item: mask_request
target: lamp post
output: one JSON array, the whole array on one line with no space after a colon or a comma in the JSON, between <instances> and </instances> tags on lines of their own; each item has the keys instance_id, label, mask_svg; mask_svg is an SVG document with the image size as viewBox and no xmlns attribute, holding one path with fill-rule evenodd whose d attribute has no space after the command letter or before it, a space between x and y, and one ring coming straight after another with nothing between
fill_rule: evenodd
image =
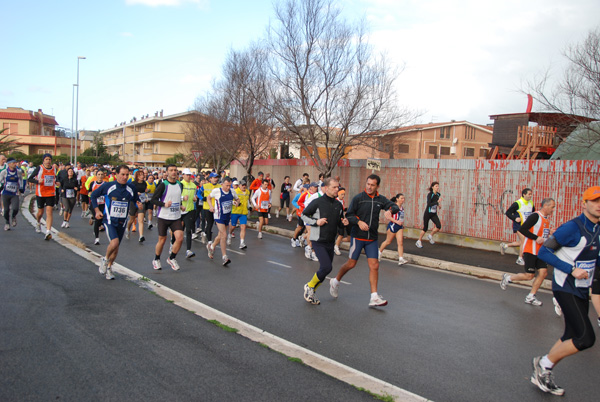
<instances>
[{"instance_id":1,"label":"lamp post","mask_svg":"<svg viewBox=\"0 0 600 402\"><path fill-rule=\"evenodd\" d=\"M74 124L75 104L75 88L78 84L73 84L72 94L72 119L71 126L70 147L70 162L73 163L73 153L74 143L73 138L74 130L73 132Z\"/></svg>"},{"instance_id":2,"label":"lamp post","mask_svg":"<svg viewBox=\"0 0 600 402\"><path fill-rule=\"evenodd\" d=\"M79 61L87 58L82 56L78 56L77 63L77 99L76 108L75 129L75 153L74 151L75 156L74 160L75 166L77 163L77 158L78 136L78 111L79 89Z\"/></svg>"}]
</instances>

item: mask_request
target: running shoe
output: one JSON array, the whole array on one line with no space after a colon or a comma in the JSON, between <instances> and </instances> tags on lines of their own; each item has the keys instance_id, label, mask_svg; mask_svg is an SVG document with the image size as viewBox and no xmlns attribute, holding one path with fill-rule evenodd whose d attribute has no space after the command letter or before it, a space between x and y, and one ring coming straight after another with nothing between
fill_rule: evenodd
<instances>
[{"instance_id":1,"label":"running shoe","mask_svg":"<svg viewBox=\"0 0 600 402\"><path fill-rule=\"evenodd\" d=\"M315 289L311 287L307 284L305 284L304 287L304 298L307 302L315 305L319 305L320 301L316 298L315 293Z\"/></svg>"},{"instance_id":2,"label":"running shoe","mask_svg":"<svg viewBox=\"0 0 600 402\"><path fill-rule=\"evenodd\" d=\"M195 233L197 233L197 234L203 231L202 230L199 226L197 229L196 227Z\"/></svg>"},{"instance_id":3,"label":"running shoe","mask_svg":"<svg viewBox=\"0 0 600 402\"><path fill-rule=\"evenodd\" d=\"M338 246L336 244L334 247L334 253L339 256L340 254L341 256L341 252Z\"/></svg>"},{"instance_id":4,"label":"running shoe","mask_svg":"<svg viewBox=\"0 0 600 402\"><path fill-rule=\"evenodd\" d=\"M65 228L70 228L70 223L67 221L65 224Z\"/></svg>"},{"instance_id":5,"label":"running shoe","mask_svg":"<svg viewBox=\"0 0 600 402\"><path fill-rule=\"evenodd\" d=\"M17 219L15 215L12 219L12 227L16 227L17 225Z\"/></svg>"},{"instance_id":6,"label":"running shoe","mask_svg":"<svg viewBox=\"0 0 600 402\"><path fill-rule=\"evenodd\" d=\"M225 266L226 266L231 263L231 261L225 254L222 258L222 265Z\"/></svg>"},{"instance_id":7,"label":"running shoe","mask_svg":"<svg viewBox=\"0 0 600 402\"><path fill-rule=\"evenodd\" d=\"M557 300L553 296L553 299L554 309L557 316L561 317L562 315L562 310ZM599 323L600 325L600 320Z\"/></svg>"},{"instance_id":8,"label":"running shoe","mask_svg":"<svg viewBox=\"0 0 600 402\"><path fill-rule=\"evenodd\" d=\"M52 235L50 231L47 231L45 236L45 240L49 241L50 240L52 239Z\"/></svg>"},{"instance_id":9,"label":"running shoe","mask_svg":"<svg viewBox=\"0 0 600 402\"><path fill-rule=\"evenodd\" d=\"M378 251L378 261L381 261L382 255L382 253L379 249Z\"/></svg>"},{"instance_id":10,"label":"running shoe","mask_svg":"<svg viewBox=\"0 0 600 402\"><path fill-rule=\"evenodd\" d=\"M152 261L153 269L156 270L160 270L162 269L160 260L154 260Z\"/></svg>"},{"instance_id":11,"label":"running shoe","mask_svg":"<svg viewBox=\"0 0 600 402\"><path fill-rule=\"evenodd\" d=\"M174 259L167 258L167 262L171 267L174 271L178 271L180 268L178 262Z\"/></svg>"},{"instance_id":12,"label":"running shoe","mask_svg":"<svg viewBox=\"0 0 600 402\"><path fill-rule=\"evenodd\" d=\"M311 248L308 246L306 246L305 249L305 258L310 259L311 259Z\"/></svg>"},{"instance_id":13,"label":"running shoe","mask_svg":"<svg viewBox=\"0 0 600 402\"><path fill-rule=\"evenodd\" d=\"M231 239L231 235L227 235L227 238L226 243L228 246L231 245L232 240Z\"/></svg>"},{"instance_id":14,"label":"running shoe","mask_svg":"<svg viewBox=\"0 0 600 402\"><path fill-rule=\"evenodd\" d=\"M41 233L41 227L40 223L37 223L35 229L36 233Z\"/></svg>"},{"instance_id":15,"label":"running shoe","mask_svg":"<svg viewBox=\"0 0 600 402\"><path fill-rule=\"evenodd\" d=\"M4 226L4 230L7 231L11 230L10 229L10 225L9 224L5 224Z\"/></svg>"},{"instance_id":16,"label":"running shoe","mask_svg":"<svg viewBox=\"0 0 600 402\"><path fill-rule=\"evenodd\" d=\"M148 225L148 229L151 230L152 230L153 226L152 223L149 223Z\"/></svg>"},{"instance_id":17,"label":"running shoe","mask_svg":"<svg viewBox=\"0 0 600 402\"><path fill-rule=\"evenodd\" d=\"M65 227L66 223L64 220L61 225L61 228L65 228L66 226Z\"/></svg>"},{"instance_id":18,"label":"running shoe","mask_svg":"<svg viewBox=\"0 0 600 402\"><path fill-rule=\"evenodd\" d=\"M108 280L112 280L115 279L115 275L114 277L111 267L108 267L106 270L105 278Z\"/></svg>"},{"instance_id":19,"label":"running shoe","mask_svg":"<svg viewBox=\"0 0 600 402\"><path fill-rule=\"evenodd\" d=\"M506 242L505 244L504 242L500 244L500 251L501 255L505 255L505 252L507 248Z\"/></svg>"},{"instance_id":20,"label":"running shoe","mask_svg":"<svg viewBox=\"0 0 600 402\"><path fill-rule=\"evenodd\" d=\"M214 255L214 249L212 247L212 242L210 242L207 244L208 256L209 258L213 259Z\"/></svg>"},{"instance_id":21,"label":"running shoe","mask_svg":"<svg viewBox=\"0 0 600 402\"><path fill-rule=\"evenodd\" d=\"M600 328L600 316L598 319L598 325Z\"/></svg>"},{"instance_id":22,"label":"running shoe","mask_svg":"<svg viewBox=\"0 0 600 402\"><path fill-rule=\"evenodd\" d=\"M313 249L311 252L311 260L314 261L319 261Z\"/></svg>"},{"instance_id":23,"label":"running shoe","mask_svg":"<svg viewBox=\"0 0 600 402\"><path fill-rule=\"evenodd\" d=\"M560 396L564 395L564 389L555 384L552 370L544 369L540 364L542 356L533 358L533 367L534 371L531 377L531 382L537 386L544 392L548 392L554 395Z\"/></svg>"},{"instance_id":24,"label":"running shoe","mask_svg":"<svg viewBox=\"0 0 600 402\"><path fill-rule=\"evenodd\" d=\"M271 219L271 214L269 213L268 215L268 219Z\"/></svg>"},{"instance_id":25,"label":"running shoe","mask_svg":"<svg viewBox=\"0 0 600 402\"><path fill-rule=\"evenodd\" d=\"M518 257L517 261L516 259L516 264L523 266L525 265L524 262L523 258L522 257Z\"/></svg>"},{"instance_id":26,"label":"running shoe","mask_svg":"<svg viewBox=\"0 0 600 402\"><path fill-rule=\"evenodd\" d=\"M94 245L100 245L100 243L99 238L96 238L94 242Z\"/></svg>"},{"instance_id":27,"label":"running shoe","mask_svg":"<svg viewBox=\"0 0 600 402\"><path fill-rule=\"evenodd\" d=\"M292 238L291 239L291 246L292 248L296 248L297 246L297 242L296 244L297 240Z\"/></svg>"},{"instance_id":28,"label":"running shoe","mask_svg":"<svg viewBox=\"0 0 600 402\"><path fill-rule=\"evenodd\" d=\"M407 259L406 261L403 257L399 257L399 260L398 265L403 265L407 263Z\"/></svg>"},{"instance_id":29,"label":"running shoe","mask_svg":"<svg viewBox=\"0 0 600 402\"><path fill-rule=\"evenodd\" d=\"M338 296L339 290L339 282L334 278L330 280L330 295L335 298L339 297Z\"/></svg>"},{"instance_id":30,"label":"running shoe","mask_svg":"<svg viewBox=\"0 0 600 402\"><path fill-rule=\"evenodd\" d=\"M130 231L127 229L126 228L125 234L125 238L128 239L130 238Z\"/></svg>"},{"instance_id":31,"label":"running shoe","mask_svg":"<svg viewBox=\"0 0 600 402\"><path fill-rule=\"evenodd\" d=\"M262 232L259 232L258 234L258 238L261 239L263 238Z\"/></svg>"},{"instance_id":32,"label":"running shoe","mask_svg":"<svg viewBox=\"0 0 600 402\"><path fill-rule=\"evenodd\" d=\"M107 272L107 261L105 257L102 257L100 263L99 268L99 272L101 275L105 275Z\"/></svg>"},{"instance_id":33,"label":"running shoe","mask_svg":"<svg viewBox=\"0 0 600 402\"><path fill-rule=\"evenodd\" d=\"M186 253L186 258L188 258L188 259L195 256L195 253L193 251L189 250L187 250Z\"/></svg>"},{"instance_id":34,"label":"running shoe","mask_svg":"<svg viewBox=\"0 0 600 402\"><path fill-rule=\"evenodd\" d=\"M197 239L198 238L198 234L194 233L192 233L191 238L193 240Z\"/></svg>"},{"instance_id":35,"label":"running shoe","mask_svg":"<svg viewBox=\"0 0 600 402\"><path fill-rule=\"evenodd\" d=\"M203 232L201 236L201 243L206 244L207 242L207 237L205 233Z\"/></svg>"},{"instance_id":36,"label":"running shoe","mask_svg":"<svg viewBox=\"0 0 600 402\"><path fill-rule=\"evenodd\" d=\"M528 294L525 299L524 301L526 304L530 304L534 306L540 306L543 304L542 301L538 300L535 295L532 295Z\"/></svg>"},{"instance_id":37,"label":"running shoe","mask_svg":"<svg viewBox=\"0 0 600 402\"><path fill-rule=\"evenodd\" d=\"M239 248L242 249L246 249L247 247L247 246L243 240L240 243L240 244Z\"/></svg>"},{"instance_id":38,"label":"running shoe","mask_svg":"<svg viewBox=\"0 0 600 402\"><path fill-rule=\"evenodd\" d=\"M505 273L502 278L501 283L500 281L500 286L502 290L506 290L508 285L510 282L510 275Z\"/></svg>"},{"instance_id":39,"label":"running shoe","mask_svg":"<svg viewBox=\"0 0 600 402\"><path fill-rule=\"evenodd\" d=\"M276 218L279 218L279 211L277 211L276 214Z\"/></svg>"},{"instance_id":40,"label":"running shoe","mask_svg":"<svg viewBox=\"0 0 600 402\"><path fill-rule=\"evenodd\" d=\"M415 244L417 248L423 248L423 246L420 240L418 240Z\"/></svg>"},{"instance_id":41,"label":"running shoe","mask_svg":"<svg viewBox=\"0 0 600 402\"><path fill-rule=\"evenodd\" d=\"M432 235L429 234L428 237L428 241L429 239L430 244L433 244L431 245L435 244L435 241L433 239Z\"/></svg>"},{"instance_id":42,"label":"running shoe","mask_svg":"<svg viewBox=\"0 0 600 402\"><path fill-rule=\"evenodd\" d=\"M385 306L389 303L386 300L381 297L382 296L378 294L374 297L371 297L369 304L370 307L376 307Z\"/></svg>"},{"instance_id":43,"label":"running shoe","mask_svg":"<svg viewBox=\"0 0 600 402\"><path fill-rule=\"evenodd\" d=\"M145 237L143 236L142 235L139 239L139 243L143 243L145 241Z\"/></svg>"},{"instance_id":44,"label":"running shoe","mask_svg":"<svg viewBox=\"0 0 600 402\"><path fill-rule=\"evenodd\" d=\"M292 215L290 215L292 214L288 215L288 221L291 222L292 220Z\"/></svg>"}]
</instances>

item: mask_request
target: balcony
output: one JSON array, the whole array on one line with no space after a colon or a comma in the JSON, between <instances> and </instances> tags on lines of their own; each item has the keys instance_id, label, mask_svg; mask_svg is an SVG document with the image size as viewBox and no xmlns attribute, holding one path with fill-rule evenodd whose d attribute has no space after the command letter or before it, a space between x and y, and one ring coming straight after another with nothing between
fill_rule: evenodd
<instances>
[{"instance_id":1,"label":"balcony","mask_svg":"<svg viewBox=\"0 0 600 402\"><path fill-rule=\"evenodd\" d=\"M539 153L552 154L556 148L558 140L556 127L544 126L520 126L518 129L518 133L517 142L509 154L507 159L536 159Z\"/></svg>"}]
</instances>

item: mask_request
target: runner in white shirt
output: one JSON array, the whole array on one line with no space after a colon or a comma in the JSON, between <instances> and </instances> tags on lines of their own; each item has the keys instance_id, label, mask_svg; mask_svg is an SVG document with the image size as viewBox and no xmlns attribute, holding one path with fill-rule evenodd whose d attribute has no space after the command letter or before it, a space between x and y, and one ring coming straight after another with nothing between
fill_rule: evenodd
<instances>
[{"instance_id":1,"label":"runner in white shirt","mask_svg":"<svg viewBox=\"0 0 600 402\"><path fill-rule=\"evenodd\" d=\"M223 266L227 266L231 261L227 256L227 234L228 234L232 208L238 205L239 201L238 195L235 191L231 191L231 178L225 177L220 188L213 189L209 194L207 199L210 212L214 213L214 218L218 228L219 233L212 244L207 244L208 254L209 258L213 258L216 245L219 241L221 248ZM213 205L213 200L215 200Z\"/></svg>"}]
</instances>

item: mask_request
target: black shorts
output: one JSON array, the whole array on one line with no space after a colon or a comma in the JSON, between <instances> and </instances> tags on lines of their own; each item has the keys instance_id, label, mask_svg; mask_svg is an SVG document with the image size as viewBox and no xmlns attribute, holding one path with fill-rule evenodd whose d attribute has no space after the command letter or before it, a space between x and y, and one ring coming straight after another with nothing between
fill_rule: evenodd
<instances>
[{"instance_id":1,"label":"black shorts","mask_svg":"<svg viewBox=\"0 0 600 402\"><path fill-rule=\"evenodd\" d=\"M281 208L288 207L289 209L290 205L290 200L289 196L286 198L282 198L281 201Z\"/></svg>"},{"instance_id":2,"label":"black shorts","mask_svg":"<svg viewBox=\"0 0 600 402\"><path fill-rule=\"evenodd\" d=\"M130 201L129 206L129 215L133 217L137 215L138 214L143 214L144 212L144 210L140 210L138 207L136 202Z\"/></svg>"},{"instance_id":3,"label":"black shorts","mask_svg":"<svg viewBox=\"0 0 600 402\"><path fill-rule=\"evenodd\" d=\"M303 220L299 215L298 217L298 222L297 226L300 227L304 227L306 226Z\"/></svg>"},{"instance_id":4,"label":"black shorts","mask_svg":"<svg viewBox=\"0 0 600 402\"><path fill-rule=\"evenodd\" d=\"M438 213L430 213L426 210L423 217L424 224L423 231L427 233L429 226L429 222L430 220L434 223L438 230L442 229L441 228L441 223L437 214Z\"/></svg>"},{"instance_id":5,"label":"black shorts","mask_svg":"<svg viewBox=\"0 0 600 402\"><path fill-rule=\"evenodd\" d=\"M269 213L267 212L258 212L258 216L259 218L261 217L265 219L269 219L268 218Z\"/></svg>"},{"instance_id":6,"label":"black shorts","mask_svg":"<svg viewBox=\"0 0 600 402\"><path fill-rule=\"evenodd\" d=\"M36 196L36 201L38 209L42 209L45 207L54 207L56 204L56 199L54 196L46 197L42 197Z\"/></svg>"},{"instance_id":7,"label":"black shorts","mask_svg":"<svg viewBox=\"0 0 600 402\"><path fill-rule=\"evenodd\" d=\"M557 291L553 291L553 295L559 304L562 310L565 323L565 330L561 339L564 342L571 339L577 350L581 351L590 347L594 344L595 340L594 330L589 318L589 298L582 299L571 293Z\"/></svg>"},{"instance_id":8,"label":"black shorts","mask_svg":"<svg viewBox=\"0 0 600 402\"><path fill-rule=\"evenodd\" d=\"M154 206L154 204L153 204L149 201L145 203L144 204L144 209L145 211L152 210L153 210Z\"/></svg>"},{"instance_id":9,"label":"black shorts","mask_svg":"<svg viewBox=\"0 0 600 402\"><path fill-rule=\"evenodd\" d=\"M547 269L547 263L540 259L535 255L528 253L523 253L524 267L525 272L533 274L540 269Z\"/></svg>"},{"instance_id":10,"label":"black shorts","mask_svg":"<svg viewBox=\"0 0 600 402\"><path fill-rule=\"evenodd\" d=\"M167 232L170 227L172 232L179 231L183 231L183 225L181 219L172 220L168 220L160 218L158 218L158 236L167 236Z\"/></svg>"},{"instance_id":11,"label":"black shorts","mask_svg":"<svg viewBox=\"0 0 600 402\"><path fill-rule=\"evenodd\" d=\"M80 201L83 203L89 204L89 195L80 194Z\"/></svg>"}]
</instances>

